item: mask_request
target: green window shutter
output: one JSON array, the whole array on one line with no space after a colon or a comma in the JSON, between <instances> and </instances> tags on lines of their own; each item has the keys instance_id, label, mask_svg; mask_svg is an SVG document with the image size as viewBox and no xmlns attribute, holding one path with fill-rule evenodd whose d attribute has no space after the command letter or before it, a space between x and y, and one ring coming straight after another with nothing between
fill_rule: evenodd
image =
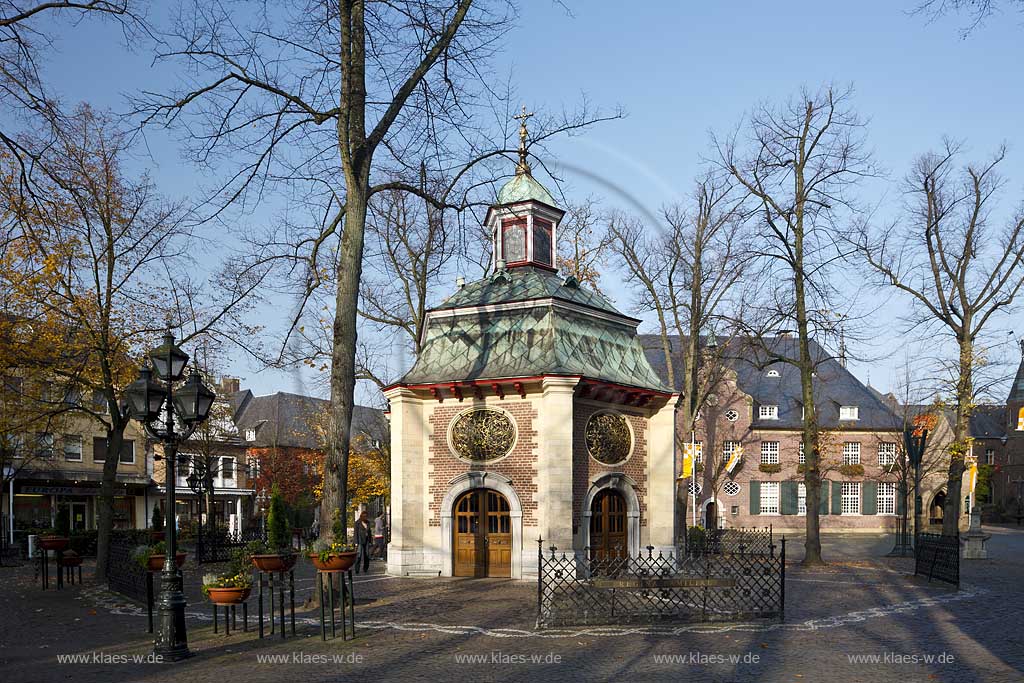
<instances>
[{"instance_id":1,"label":"green window shutter","mask_svg":"<svg viewBox=\"0 0 1024 683\"><path fill-rule=\"evenodd\" d=\"M760 481L749 481L750 503L750 514L755 515L760 514Z\"/></svg>"},{"instance_id":2,"label":"green window shutter","mask_svg":"<svg viewBox=\"0 0 1024 683\"><path fill-rule=\"evenodd\" d=\"M832 482L832 490L831 495L832 499L831 504L831 514L840 515L842 512L842 482Z\"/></svg>"},{"instance_id":3,"label":"green window shutter","mask_svg":"<svg viewBox=\"0 0 1024 683\"><path fill-rule=\"evenodd\" d=\"M877 482L871 481L866 481L862 483L862 514L867 515L877 515Z\"/></svg>"},{"instance_id":4,"label":"green window shutter","mask_svg":"<svg viewBox=\"0 0 1024 683\"><path fill-rule=\"evenodd\" d=\"M829 480L822 480L819 489L820 493L819 510L819 515L825 515L829 514Z\"/></svg>"},{"instance_id":5,"label":"green window shutter","mask_svg":"<svg viewBox=\"0 0 1024 683\"><path fill-rule=\"evenodd\" d=\"M906 507L906 501L904 497L901 493L899 484L897 484L896 503L896 514L902 516Z\"/></svg>"},{"instance_id":6,"label":"green window shutter","mask_svg":"<svg viewBox=\"0 0 1024 683\"><path fill-rule=\"evenodd\" d=\"M794 481L783 481L780 485L781 492L780 509L781 514L786 515L794 515L797 513L798 499L798 482Z\"/></svg>"}]
</instances>

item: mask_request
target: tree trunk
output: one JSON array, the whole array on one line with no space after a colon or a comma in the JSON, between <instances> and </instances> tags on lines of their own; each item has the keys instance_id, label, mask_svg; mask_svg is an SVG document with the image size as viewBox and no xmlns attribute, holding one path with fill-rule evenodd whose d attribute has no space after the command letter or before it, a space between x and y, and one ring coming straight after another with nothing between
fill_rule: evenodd
<instances>
[{"instance_id":1,"label":"tree trunk","mask_svg":"<svg viewBox=\"0 0 1024 683\"><path fill-rule=\"evenodd\" d=\"M97 581L103 582L106 578L107 570L108 551L113 527L113 503L116 475L126 424L120 420L114 420L112 426L107 433L107 450L103 467L100 494L97 499L98 512L97 531L97 553L95 577Z\"/></svg>"},{"instance_id":2,"label":"tree trunk","mask_svg":"<svg viewBox=\"0 0 1024 683\"><path fill-rule=\"evenodd\" d=\"M331 399L328 449L325 465L324 493L321 508L320 538L333 539L332 522L335 509L341 512L343 523L347 525L348 471L350 434L349 430L354 404L357 307L363 252L368 190L368 178L364 172L359 187L348 187L343 236L338 268L335 317L333 331L331 382Z\"/></svg>"},{"instance_id":3,"label":"tree trunk","mask_svg":"<svg viewBox=\"0 0 1024 683\"><path fill-rule=\"evenodd\" d=\"M973 398L973 340L965 333L960 333L959 338L959 374L956 391L956 414L954 428L953 441L949 448L950 458L947 481L947 495L944 503L942 531L944 535L956 536L959 532L959 520L963 496L962 485L962 478L966 468L965 457L969 454L970 422ZM969 329L969 320L965 320L962 329Z\"/></svg>"}]
</instances>

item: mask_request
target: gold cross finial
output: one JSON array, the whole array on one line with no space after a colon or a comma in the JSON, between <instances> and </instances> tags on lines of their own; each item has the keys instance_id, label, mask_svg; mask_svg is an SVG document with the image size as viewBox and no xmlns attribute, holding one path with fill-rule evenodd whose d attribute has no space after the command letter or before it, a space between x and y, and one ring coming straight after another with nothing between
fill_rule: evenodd
<instances>
[{"instance_id":1,"label":"gold cross finial","mask_svg":"<svg viewBox=\"0 0 1024 683\"><path fill-rule=\"evenodd\" d=\"M520 121L519 138L519 162L516 168L517 175L522 174L530 174L531 170L527 160L527 148L526 144L528 132L526 121L535 114L532 112L528 112L524 104L521 111L522 112L512 117Z\"/></svg>"}]
</instances>

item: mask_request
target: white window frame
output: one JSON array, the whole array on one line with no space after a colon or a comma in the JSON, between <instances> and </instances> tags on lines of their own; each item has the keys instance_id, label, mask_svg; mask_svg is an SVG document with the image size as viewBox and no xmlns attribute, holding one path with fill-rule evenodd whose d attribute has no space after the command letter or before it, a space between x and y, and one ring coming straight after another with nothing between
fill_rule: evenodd
<instances>
[{"instance_id":1,"label":"white window frame","mask_svg":"<svg viewBox=\"0 0 1024 683\"><path fill-rule=\"evenodd\" d=\"M984 455L984 465L993 465L995 457L995 449L986 449Z\"/></svg>"},{"instance_id":2,"label":"white window frame","mask_svg":"<svg viewBox=\"0 0 1024 683\"><path fill-rule=\"evenodd\" d=\"M801 440L798 445L798 464L806 464L806 457L803 440Z\"/></svg>"},{"instance_id":3,"label":"white window frame","mask_svg":"<svg viewBox=\"0 0 1024 683\"><path fill-rule=\"evenodd\" d=\"M861 482L842 482L841 487L841 515L846 516L857 516L861 515Z\"/></svg>"},{"instance_id":4,"label":"white window frame","mask_svg":"<svg viewBox=\"0 0 1024 683\"><path fill-rule=\"evenodd\" d=\"M780 483L776 481L762 481L760 484L759 499L760 510L759 514L775 516L780 514ZM771 496L768 492L772 492Z\"/></svg>"},{"instance_id":5,"label":"white window frame","mask_svg":"<svg viewBox=\"0 0 1024 683\"><path fill-rule=\"evenodd\" d=\"M693 442L694 446L694 464L703 464L703 444L702 440L697 440Z\"/></svg>"},{"instance_id":6,"label":"white window frame","mask_svg":"<svg viewBox=\"0 0 1024 683\"><path fill-rule=\"evenodd\" d=\"M855 421L859 420L859 406L840 406L840 414L839 419L842 421Z\"/></svg>"},{"instance_id":7,"label":"white window frame","mask_svg":"<svg viewBox=\"0 0 1024 683\"><path fill-rule=\"evenodd\" d=\"M894 516L896 514L897 486L896 482L879 482L878 486L877 501L877 514L880 515Z\"/></svg>"},{"instance_id":8,"label":"white window frame","mask_svg":"<svg viewBox=\"0 0 1024 683\"><path fill-rule=\"evenodd\" d=\"M806 516L806 486L804 482L798 483L797 510L798 516Z\"/></svg>"},{"instance_id":9,"label":"white window frame","mask_svg":"<svg viewBox=\"0 0 1024 683\"><path fill-rule=\"evenodd\" d=\"M70 462L83 462L84 440L81 435L77 435L65 434L63 438L63 451L65 461ZM69 452L68 447L77 443L77 457L68 457Z\"/></svg>"},{"instance_id":10,"label":"white window frame","mask_svg":"<svg viewBox=\"0 0 1024 683\"><path fill-rule=\"evenodd\" d=\"M778 405L772 404L760 404L758 415L760 420L778 420Z\"/></svg>"},{"instance_id":11,"label":"white window frame","mask_svg":"<svg viewBox=\"0 0 1024 683\"><path fill-rule=\"evenodd\" d=\"M55 448L55 437L53 433L49 432L38 432L36 435L36 441L39 452L39 457L46 459L53 459L56 453Z\"/></svg>"},{"instance_id":12,"label":"white window frame","mask_svg":"<svg viewBox=\"0 0 1024 683\"><path fill-rule=\"evenodd\" d=\"M846 465L856 465L861 464L861 446L860 442L844 442L842 451L843 455L843 463Z\"/></svg>"},{"instance_id":13,"label":"white window frame","mask_svg":"<svg viewBox=\"0 0 1024 683\"><path fill-rule=\"evenodd\" d=\"M256 428L250 428L245 430L245 440L251 442L256 440Z\"/></svg>"},{"instance_id":14,"label":"white window frame","mask_svg":"<svg viewBox=\"0 0 1024 683\"><path fill-rule=\"evenodd\" d=\"M878 448L878 462L880 466L887 467L895 464L897 452L897 444L894 442L880 442Z\"/></svg>"},{"instance_id":15,"label":"white window frame","mask_svg":"<svg viewBox=\"0 0 1024 683\"><path fill-rule=\"evenodd\" d=\"M760 464L779 464L779 441L761 441L761 455Z\"/></svg>"},{"instance_id":16,"label":"white window frame","mask_svg":"<svg viewBox=\"0 0 1024 683\"><path fill-rule=\"evenodd\" d=\"M778 370L774 369L771 369L767 371L766 376L772 378L776 378L780 377L780 374Z\"/></svg>"},{"instance_id":17,"label":"white window frame","mask_svg":"<svg viewBox=\"0 0 1024 683\"><path fill-rule=\"evenodd\" d=\"M221 456L220 461L220 471L221 479L233 481L235 480L236 466L236 462L234 456ZM229 461L231 463L230 467L226 466Z\"/></svg>"},{"instance_id":18,"label":"white window frame","mask_svg":"<svg viewBox=\"0 0 1024 683\"><path fill-rule=\"evenodd\" d=\"M734 409L730 409L725 412L725 418L730 422L736 422L739 417L739 412Z\"/></svg>"},{"instance_id":19,"label":"white window frame","mask_svg":"<svg viewBox=\"0 0 1024 683\"><path fill-rule=\"evenodd\" d=\"M728 496L732 497L741 494L742 488L740 484L732 480L728 480L723 485L723 493Z\"/></svg>"}]
</instances>

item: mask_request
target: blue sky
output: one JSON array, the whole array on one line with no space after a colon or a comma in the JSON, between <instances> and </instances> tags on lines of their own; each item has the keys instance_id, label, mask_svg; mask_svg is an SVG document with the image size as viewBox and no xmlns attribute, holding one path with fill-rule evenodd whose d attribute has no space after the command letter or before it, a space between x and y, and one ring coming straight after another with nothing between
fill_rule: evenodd
<instances>
[{"instance_id":1,"label":"blue sky","mask_svg":"<svg viewBox=\"0 0 1024 683\"><path fill-rule=\"evenodd\" d=\"M946 135L967 141L968 157L980 160L1005 141L1011 152L1002 169L1008 180L1007 210L1024 196L1024 133L1020 124L1024 101L1020 68L1024 51L1024 15L1008 14L989 22L964 41L958 31L964 20L951 18L933 22L907 14L915 0L826 3L806 0L769 3L748 1L635 3L566 1L567 8L547 0L522 1L520 15L495 68L499 74L512 73L517 91L529 108L555 110L574 107L583 96L603 107L623 106L628 116L551 146L552 157L562 165L563 189L571 199L600 194L609 207L641 206L652 212L686 194L708 148L708 132L730 130L750 107L763 99L784 100L805 84L813 88L828 82L854 85L856 109L869 120L869 143L881 165L896 179L903 176L916 156L938 146ZM160 90L172 83L169 68L152 66L148 55L126 53L113 32L90 22L64 32L46 69L65 101L85 100L123 112L123 94L141 88ZM871 384L887 389L905 353L903 342L895 337L896 317L907 302L893 299L883 311L877 343L853 351L871 357ZM158 133L149 137L153 158L145 161L167 194L195 195L198 180L195 169L181 162L174 144ZM296 373L260 372L241 361L231 368L259 393L315 387ZM894 204L900 199L892 183L867 189L867 200ZM614 285L609 291L622 308L630 308L629 292ZM1024 334L1024 320L1003 320L1000 340L1016 321L1017 335ZM864 380L870 368L856 362L851 369ZM271 220L257 211L254 220Z\"/></svg>"}]
</instances>

